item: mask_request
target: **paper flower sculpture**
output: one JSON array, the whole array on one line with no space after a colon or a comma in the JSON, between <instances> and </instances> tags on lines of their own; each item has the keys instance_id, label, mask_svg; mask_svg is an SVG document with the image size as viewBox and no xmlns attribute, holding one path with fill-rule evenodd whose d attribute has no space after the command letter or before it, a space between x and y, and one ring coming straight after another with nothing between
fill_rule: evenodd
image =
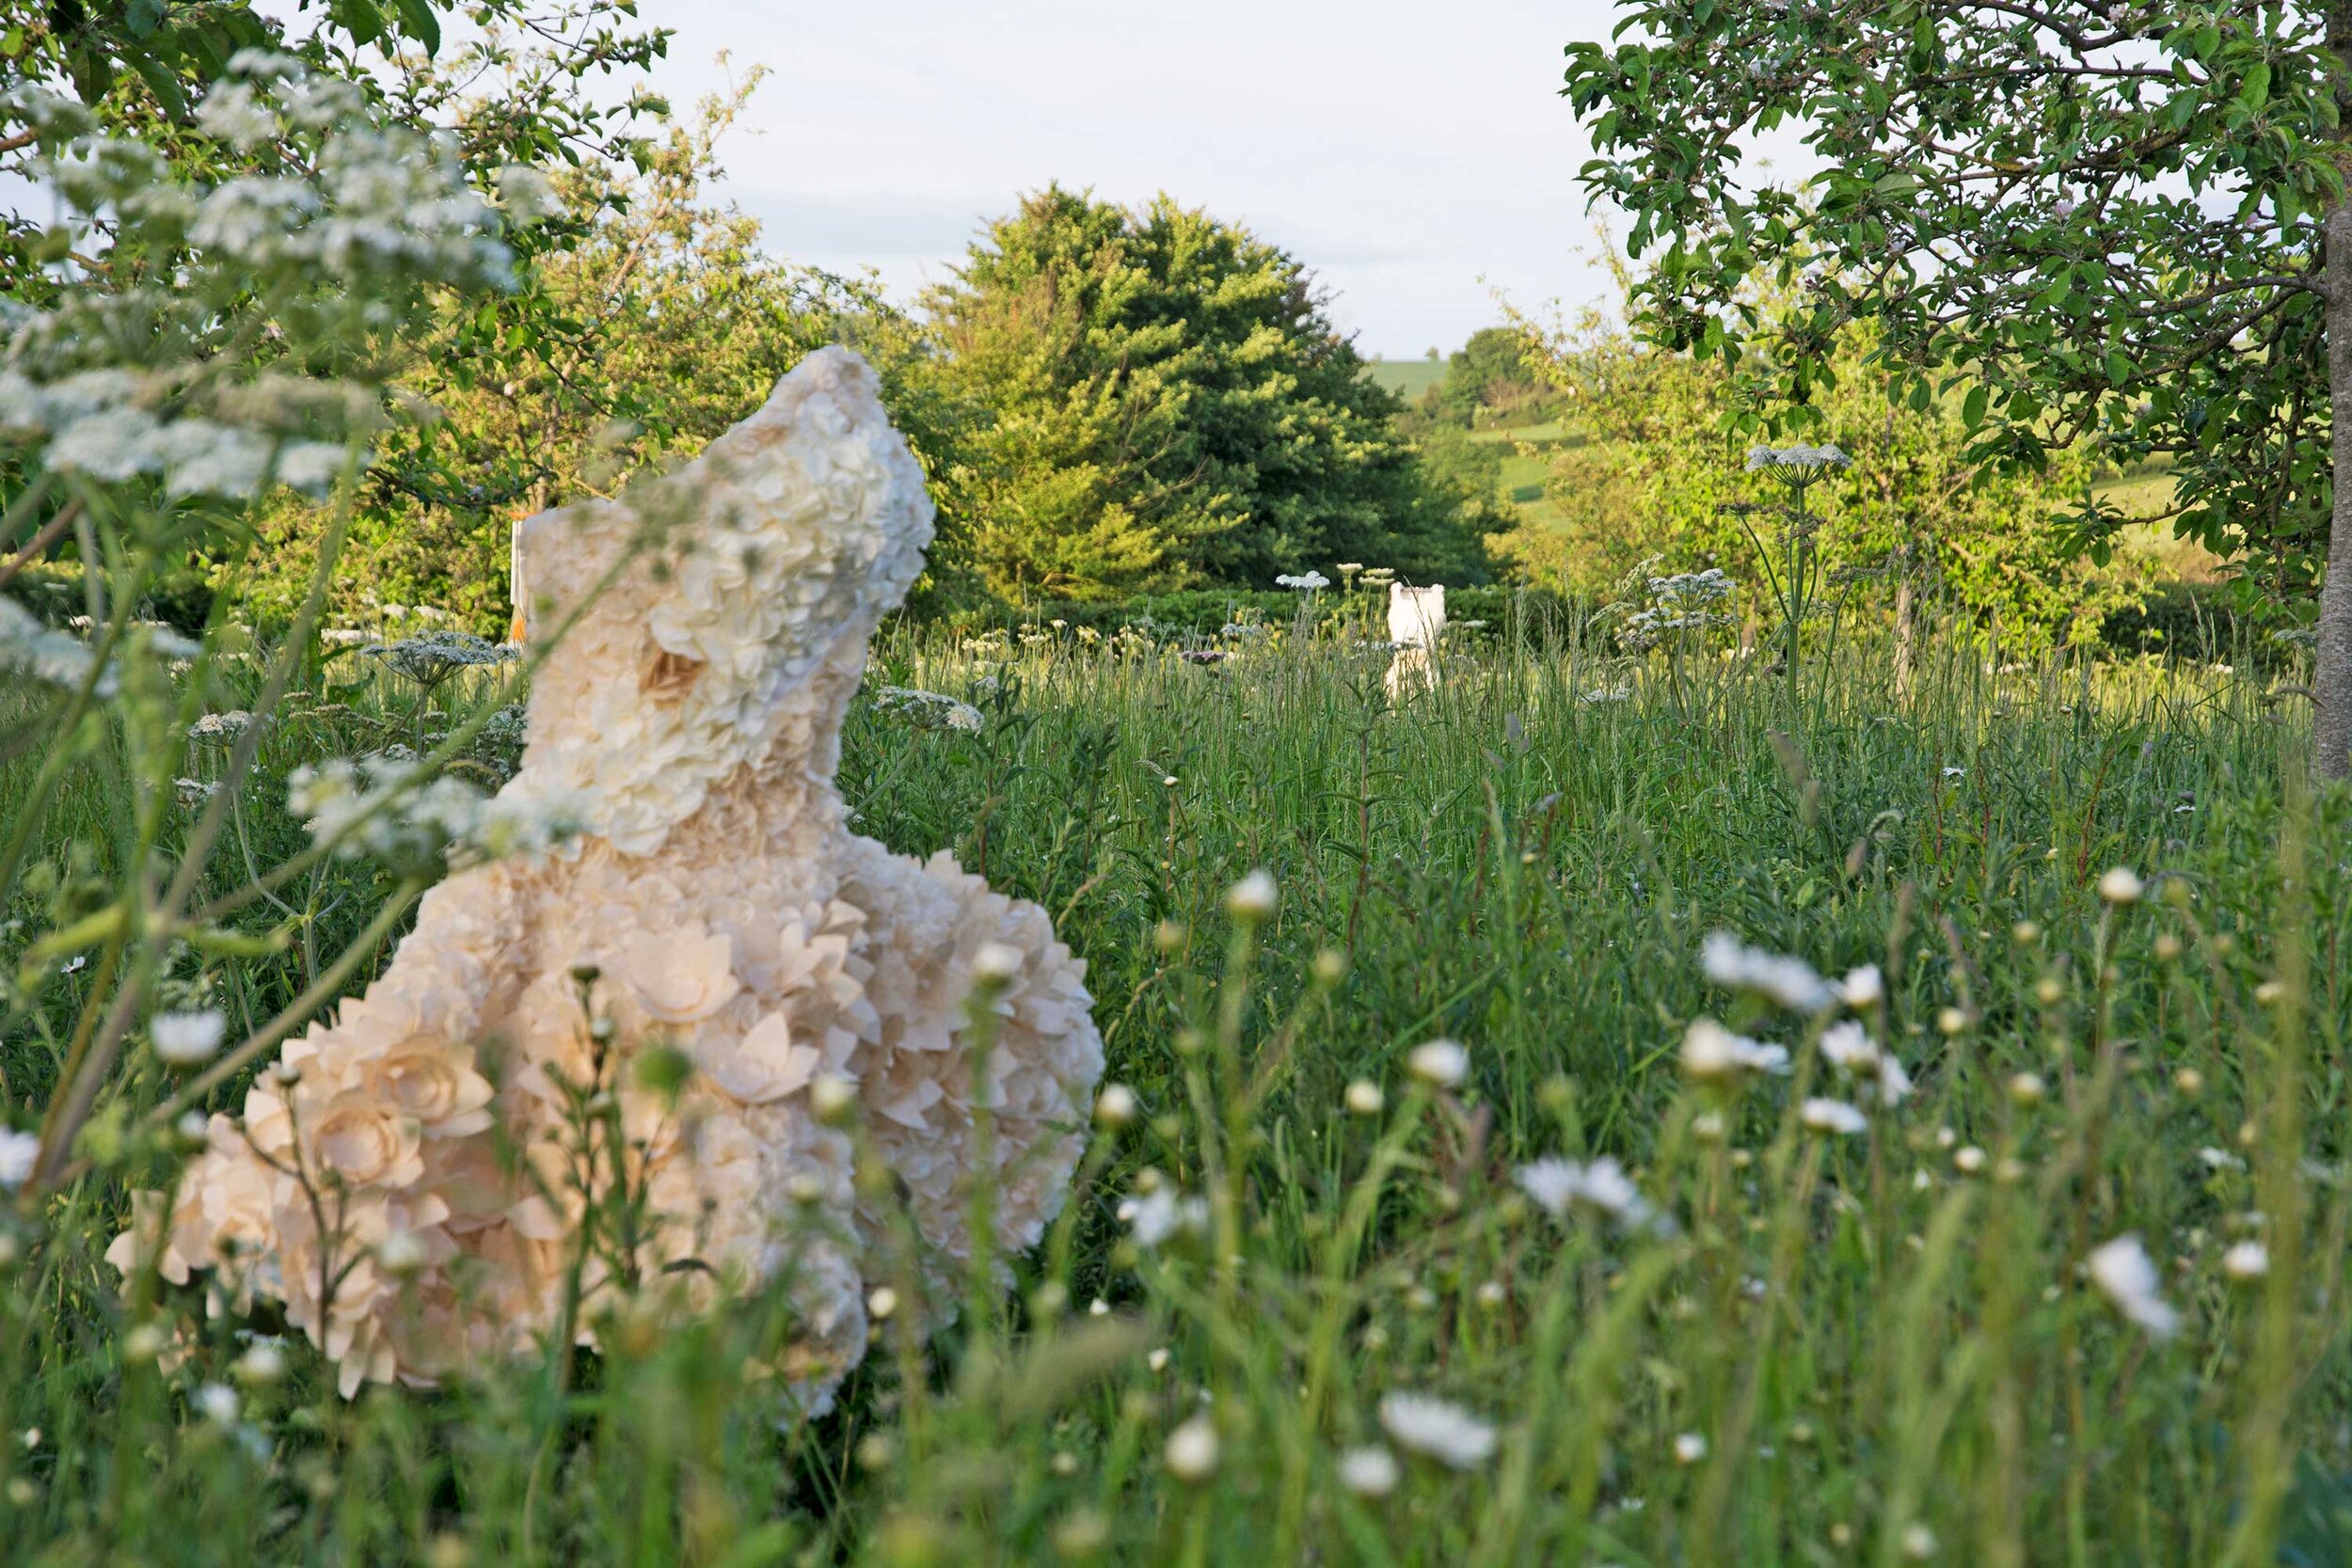
<instances>
[{"instance_id":1,"label":"paper flower sculpture","mask_svg":"<svg viewBox=\"0 0 2352 1568\"><path fill-rule=\"evenodd\" d=\"M843 711L861 678L870 632L919 573L933 520L918 467L882 409L873 372L851 353L828 348L783 378L763 408L626 504L591 499L521 524L534 637L564 631L533 682L525 760L500 798L516 811L562 808L587 830L563 849L477 864L438 884L382 978L285 1050L234 1117L217 1114L167 1212L153 1199L111 1256L127 1270L150 1255L168 1280L211 1269L226 1302L270 1298L337 1363L346 1394L369 1380L427 1384L479 1357L529 1351L557 1326L587 1202L567 1150L566 1098L586 1084L616 1097L631 1185L645 1193L650 1223L635 1266L702 1306L745 1286L780 1281L801 1336L782 1362L804 1407L821 1409L866 1343L865 1248L887 1216L852 1191L850 1137L810 1102L848 1083L917 1224L935 1286L968 1265L967 1204L975 1179L993 1180L996 1243L1009 1252L1033 1245L1063 1202L1103 1060L1082 970L1038 907L995 894L943 852L919 863L849 832L834 780ZM668 1044L696 1068L675 1097L627 1069L631 1054ZM994 1043L977 1062L969 1024L976 964L984 965ZM581 1282L592 1294L612 1283L612 1263L588 1258ZM585 975L610 1031L601 1040L580 999Z\"/></svg>"}]
</instances>

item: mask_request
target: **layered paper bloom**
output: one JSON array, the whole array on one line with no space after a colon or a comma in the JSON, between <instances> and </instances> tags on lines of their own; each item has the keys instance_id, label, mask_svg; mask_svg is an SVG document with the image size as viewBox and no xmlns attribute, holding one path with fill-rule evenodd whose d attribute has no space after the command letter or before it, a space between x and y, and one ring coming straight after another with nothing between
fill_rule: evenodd
<instances>
[{"instance_id":1,"label":"layered paper bloom","mask_svg":"<svg viewBox=\"0 0 2352 1568\"><path fill-rule=\"evenodd\" d=\"M939 1301L968 1260L971 1182L993 1180L998 1243L1033 1246L1064 1200L1103 1062L1083 972L1038 907L997 895L943 853L919 863L850 832L834 782L842 714L862 675L868 634L919 572L932 520L918 467L882 411L872 372L847 351L822 350L783 380L764 408L627 505L591 500L521 524L535 626L554 626L616 567L535 676L524 765L499 799L517 810L560 800L586 830L566 844L460 870L425 896L413 932L369 991L287 1045L235 1117L216 1116L168 1211L151 1195L108 1256L127 1273L148 1261L175 1283L208 1270L230 1308L269 1298L338 1365L346 1393L372 1380L428 1384L485 1356L532 1353L558 1320L588 1204L566 1112L584 1094L610 1093L624 1129L626 1175L648 1211L636 1270L686 1308L774 1279L787 1291L800 1333L775 1365L807 1408L821 1409L866 1345L866 1242L909 1203ZM809 1104L821 1079L854 1085L873 1147L896 1169L903 1197L859 1196L850 1139ZM643 1085L628 1057L657 1044L680 1048L696 1069L676 1097ZM995 1023L986 1060L975 1062L967 1015L980 966ZM612 1259L587 1261L590 1296L612 1287ZM629 556L649 518L659 547Z\"/></svg>"}]
</instances>

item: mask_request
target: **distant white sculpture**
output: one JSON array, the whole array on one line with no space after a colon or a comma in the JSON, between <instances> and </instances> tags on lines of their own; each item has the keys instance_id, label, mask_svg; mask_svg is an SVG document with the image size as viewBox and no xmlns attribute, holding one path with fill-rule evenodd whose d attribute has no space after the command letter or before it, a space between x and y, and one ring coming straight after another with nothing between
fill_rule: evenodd
<instances>
[{"instance_id":1,"label":"distant white sculpture","mask_svg":"<svg viewBox=\"0 0 2352 1568\"><path fill-rule=\"evenodd\" d=\"M1431 657L1446 623L1444 586L1412 587L1391 582L1388 613L1390 639L1396 646L1385 686L1392 702L1414 692L1435 689L1438 675Z\"/></svg>"},{"instance_id":2,"label":"distant white sculpture","mask_svg":"<svg viewBox=\"0 0 2352 1568\"><path fill-rule=\"evenodd\" d=\"M453 875L425 896L415 928L377 983L285 1050L234 1118L217 1114L170 1212L116 1243L120 1265L155 1244L167 1279L211 1267L233 1302L270 1297L337 1362L347 1395L366 1380L428 1383L476 1357L525 1351L558 1323L583 1204L564 1145L564 1085L599 1084L618 1098L632 1183L644 1183L654 1225L634 1262L650 1277L667 1268L691 1307L759 1280L786 1278L803 1335L783 1366L805 1405L822 1410L867 1338L864 1244L886 1216L852 1192L850 1138L811 1109L812 1095L853 1084L871 1140L905 1184L938 1297L967 1258L977 1111L991 1113L997 1244L1026 1249L1063 1204L1103 1058L1082 971L1038 906L997 895L942 851L921 863L849 832L834 784L842 714L862 675L869 633L917 576L933 523L920 471L879 404L875 375L854 354L828 348L785 376L764 406L634 506L591 500L523 523L536 635L547 635L623 558L644 515L678 515L658 551L627 564L552 652L533 683L524 765L501 796L518 811L563 801L590 827L566 855L501 861ZM630 1052L666 1038L698 1068L675 1105L628 1070ZM965 1035L977 963L997 986L993 1052L976 1063ZM606 1061L579 1003L582 967L615 1027ZM582 1281L592 1293L611 1282L612 1262L591 1257Z\"/></svg>"}]
</instances>

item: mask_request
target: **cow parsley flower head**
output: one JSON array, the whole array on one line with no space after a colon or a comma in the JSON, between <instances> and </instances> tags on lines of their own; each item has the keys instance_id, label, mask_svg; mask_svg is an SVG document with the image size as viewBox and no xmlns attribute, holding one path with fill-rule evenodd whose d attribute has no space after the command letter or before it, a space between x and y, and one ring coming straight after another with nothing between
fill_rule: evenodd
<instances>
[{"instance_id":1,"label":"cow parsley flower head","mask_svg":"<svg viewBox=\"0 0 2352 1568\"><path fill-rule=\"evenodd\" d=\"M984 717L976 706L942 693L914 689L886 686L874 690L875 709L919 729L978 733L984 726Z\"/></svg>"},{"instance_id":2,"label":"cow parsley flower head","mask_svg":"<svg viewBox=\"0 0 2352 1568\"><path fill-rule=\"evenodd\" d=\"M1831 467L1842 469L1850 466L1851 459L1834 444L1818 447L1800 445L1786 448L1752 447L1747 456L1745 467L1748 472L1765 471L1783 478L1802 477L1806 483Z\"/></svg>"},{"instance_id":3,"label":"cow parsley flower head","mask_svg":"<svg viewBox=\"0 0 2352 1568\"><path fill-rule=\"evenodd\" d=\"M1328 587L1330 582L1320 572L1310 569L1307 573L1295 575L1287 574L1278 575L1275 579L1277 586L1304 593L1311 593Z\"/></svg>"},{"instance_id":4,"label":"cow parsley flower head","mask_svg":"<svg viewBox=\"0 0 2352 1568\"><path fill-rule=\"evenodd\" d=\"M2159 1273L2137 1234L2124 1234L2092 1250L2084 1261L2091 1280L2122 1316L2158 1339L2169 1338L2179 1329L2180 1314L2161 1297Z\"/></svg>"},{"instance_id":5,"label":"cow parsley flower head","mask_svg":"<svg viewBox=\"0 0 2352 1568\"><path fill-rule=\"evenodd\" d=\"M1474 1468L1493 1454L1497 1442L1496 1428L1451 1402L1425 1395L1399 1392L1385 1396L1379 1407L1380 1423L1400 1446L1457 1469Z\"/></svg>"}]
</instances>

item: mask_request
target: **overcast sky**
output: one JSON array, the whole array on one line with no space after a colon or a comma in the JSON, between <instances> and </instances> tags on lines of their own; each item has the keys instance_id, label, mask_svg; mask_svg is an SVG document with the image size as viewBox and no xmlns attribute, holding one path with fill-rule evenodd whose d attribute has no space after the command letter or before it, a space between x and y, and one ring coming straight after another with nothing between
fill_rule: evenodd
<instances>
[{"instance_id":1,"label":"overcast sky","mask_svg":"<svg viewBox=\"0 0 2352 1568\"><path fill-rule=\"evenodd\" d=\"M1608 289L1575 173L1588 147L1558 90L1566 42L1605 36L1613 20L1607 0L1471 0L1453 6L1423 0L881 0L813 7L765 0L654 0L642 14L677 32L656 81L680 104L723 82L717 53L772 71L725 148L728 196L760 219L776 253L836 269L872 265L899 291L943 276L985 218L1009 210L1019 193L1056 180L1126 203L1168 193L1248 226L1307 262L1331 294L1330 311L1364 352L1400 358L1454 346L1495 317L1494 289L1525 307L1600 298Z\"/></svg>"}]
</instances>

